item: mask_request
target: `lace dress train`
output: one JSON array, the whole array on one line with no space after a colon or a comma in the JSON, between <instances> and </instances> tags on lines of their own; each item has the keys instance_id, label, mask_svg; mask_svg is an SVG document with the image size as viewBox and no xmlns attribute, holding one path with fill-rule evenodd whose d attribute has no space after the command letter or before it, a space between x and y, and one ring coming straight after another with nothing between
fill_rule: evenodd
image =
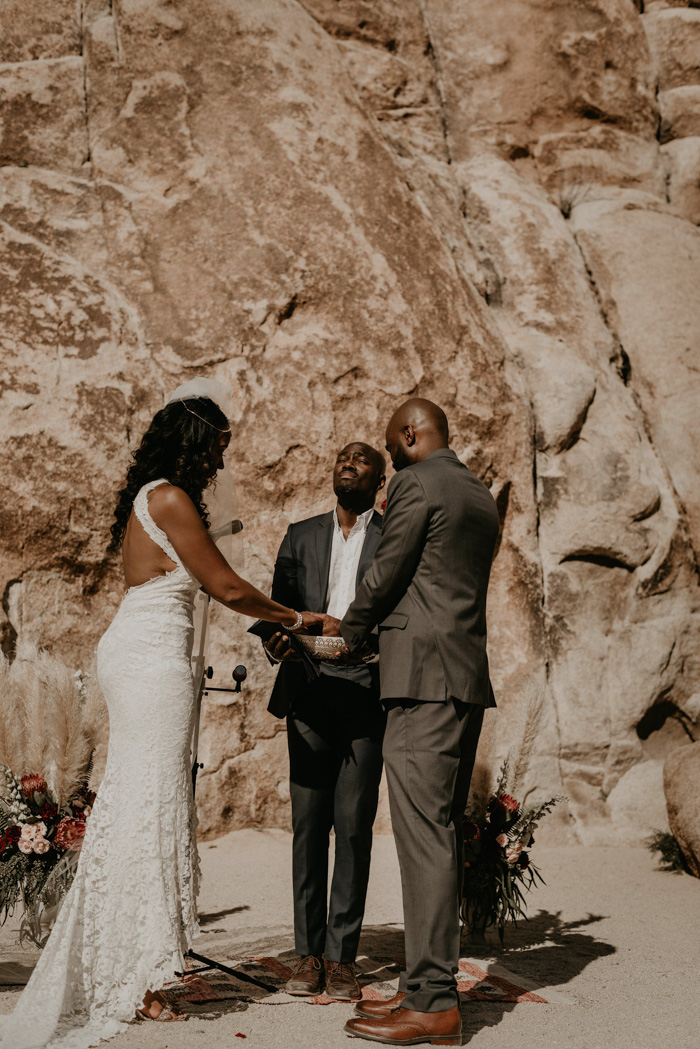
<instances>
[{"instance_id":1,"label":"lace dress train","mask_svg":"<svg viewBox=\"0 0 700 1049\"><path fill-rule=\"evenodd\" d=\"M193 603L199 584L189 576L168 540L149 515L148 492L165 481L156 480L142 488L134 501L135 514L149 535L178 566L172 571L129 590L98 648L98 676L109 709L110 733L107 764L88 825L75 879L39 961L11 1016L0 1018L0 1045L5 1049L88 1049L121 1030L133 1017L147 990L158 990L184 966L184 956L198 932L196 902L199 876L190 762L194 693L190 663Z\"/></svg>"}]
</instances>

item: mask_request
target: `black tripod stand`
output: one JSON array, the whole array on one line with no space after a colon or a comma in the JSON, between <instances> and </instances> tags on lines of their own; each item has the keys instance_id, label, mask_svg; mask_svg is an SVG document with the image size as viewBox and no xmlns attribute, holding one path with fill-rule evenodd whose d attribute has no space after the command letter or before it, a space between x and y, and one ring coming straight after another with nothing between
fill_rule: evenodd
<instances>
[{"instance_id":1,"label":"black tripod stand","mask_svg":"<svg viewBox=\"0 0 700 1049\"><path fill-rule=\"evenodd\" d=\"M242 683L247 678L247 670L244 665L235 666L232 675L236 685L232 688L221 688L206 685L206 681L211 679L213 675L212 667L208 666L202 676L196 706L193 748L193 762L192 773L193 795L196 791L196 785L198 770L204 766L198 760L198 746L202 699L210 692L240 692ZM253 984L272 993L277 993L278 988L270 984L193 951L189 950L185 956L202 963L199 968L188 970L188 975L201 973L213 970L219 970L241 981Z\"/></svg>"}]
</instances>

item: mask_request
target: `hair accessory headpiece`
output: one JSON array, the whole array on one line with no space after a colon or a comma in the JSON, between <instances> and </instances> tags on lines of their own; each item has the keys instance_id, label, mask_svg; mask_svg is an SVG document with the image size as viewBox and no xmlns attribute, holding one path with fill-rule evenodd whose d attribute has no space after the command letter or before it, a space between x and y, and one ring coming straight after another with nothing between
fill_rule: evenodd
<instances>
[{"instance_id":1,"label":"hair accessory headpiece","mask_svg":"<svg viewBox=\"0 0 700 1049\"><path fill-rule=\"evenodd\" d=\"M180 402L187 412L188 412L199 419L207 425L221 433L232 433L230 425L226 428L220 428L196 412L192 409L188 407L184 399L181 399Z\"/></svg>"}]
</instances>

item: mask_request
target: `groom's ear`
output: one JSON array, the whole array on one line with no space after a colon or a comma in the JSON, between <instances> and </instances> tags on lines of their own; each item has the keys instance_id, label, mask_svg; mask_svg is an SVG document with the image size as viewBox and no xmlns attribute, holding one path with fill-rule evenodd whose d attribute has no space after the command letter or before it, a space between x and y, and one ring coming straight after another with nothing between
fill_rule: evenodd
<instances>
[{"instance_id":1,"label":"groom's ear","mask_svg":"<svg viewBox=\"0 0 700 1049\"><path fill-rule=\"evenodd\" d=\"M416 440L416 434L414 429L412 425L408 424L403 427L402 431L409 447L414 445Z\"/></svg>"},{"instance_id":2,"label":"groom's ear","mask_svg":"<svg viewBox=\"0 0 700 1049\"><path fill-rule=\"evenodd\" d=\"M385 475L381 475L379 479L376 491L378 492L379 491L384 488L384 487L386 483L386 477Z\"/></svg>"}]
</instances>

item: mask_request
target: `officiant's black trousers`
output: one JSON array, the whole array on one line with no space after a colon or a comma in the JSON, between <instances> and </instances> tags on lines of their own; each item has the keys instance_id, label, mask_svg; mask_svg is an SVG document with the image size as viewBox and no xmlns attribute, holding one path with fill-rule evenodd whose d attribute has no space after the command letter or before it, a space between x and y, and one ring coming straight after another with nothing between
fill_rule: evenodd
<instances>
[{"instance_id":1,"label":"officiant's black trousers","mask_svg":"<svg viewBox=\"0 0 700 1049\"><path fill-rule=\"evenodd\" d=\"M386 718L376 691L346 680L323 675L300 693L287 719L293 832L293 878L295 945L298 955L324 955L330 961L354 962L363 920L372 845L372 827L376 813L382 766L382 742ZM335 859L329 900L328 895L329 844L331 827L335 834Z\"/></svg>"},{"instance_id":2,"label":"officiant's black trousers","mask_svg":"<svg viewBox=\"0 0 700 1049\"><path fill-rule=\"evenodd\" d=\"M428 1012L450 1009L459 1004L456 983L460 939L459 908L463 871L463 835L462 824L485 708L453 699L436 703L407 700L387 700L388 714L384 748L391 816L401 875L405 930L406 968L400 975L399 990L409 993L401 1005L407 1009Z\"/></svg>"}]
</instances>

